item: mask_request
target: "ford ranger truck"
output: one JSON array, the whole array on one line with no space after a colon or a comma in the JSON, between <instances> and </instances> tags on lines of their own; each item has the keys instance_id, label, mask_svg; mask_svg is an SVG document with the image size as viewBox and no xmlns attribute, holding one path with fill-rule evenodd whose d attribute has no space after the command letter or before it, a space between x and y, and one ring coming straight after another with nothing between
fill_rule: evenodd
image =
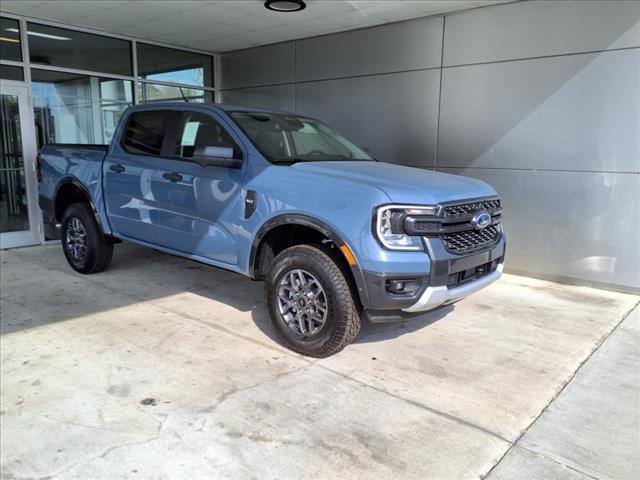
<instances>
[{"instance_id":1,"label":"ford ranger truck","mask_svg":"<svg viewBox=\"0 0 640 480\"><path fill-rule=\"evenodd\" d=\"M109 265L115 243L128 241L265 281L266 304L274 330L286 347L308 356L325 357L341 350L355 338L364 319L374 322L402 320L458 300L489 285L501 276L505 252L505 239L501 222L502 206L493 188L479 180L377 161L326 124L302 115L230 105L158 103L130 107L124 112L109 146L50 144L43 147L37 160L40 206L47 216L61 225L63 253L73 269L85 275L102 271Z\"/></svg>"}]
</instances>

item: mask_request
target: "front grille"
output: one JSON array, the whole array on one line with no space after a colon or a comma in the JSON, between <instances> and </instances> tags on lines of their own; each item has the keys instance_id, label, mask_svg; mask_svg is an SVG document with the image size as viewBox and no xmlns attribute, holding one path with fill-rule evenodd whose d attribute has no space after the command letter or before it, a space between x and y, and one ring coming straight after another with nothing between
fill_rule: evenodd
<instances>
[{"instance_id":1,"label":"front grille","mask_svg":"<svg viewBox=\"0 0 640 480\"><path fill-rule=\"evenodd\" d=\"M446 285L449 287L456 287L479 279L495 271L502 260L502 257L489 262L465 270L449 274Z\"/></svg>"},{"instance_id":2,"label":"front grille","mask_svg":"<svg viewBox=\"0 0 640 480\"><path fill-rule=\"evenodd\" d=\"M440 233L442 228L442 224L438 222L423 220L414 220L413 225L412 233L421 235L438 234Z\"/></svg>"},{"instance_id":3,"label":"front grille","mask_svg":"<svg viewBox=\"0 0 640 480\"><path fill-rule=\"evenodd\" d=\"M499 242L501 236L502 206L500 200L496 197L471 200L466 202L448 203L438 206L437 215L406 215L402 221L403 229L408 235L421 236L428 238L440 237L447 252L459 255L466 255L490 248ZM486 212L492 217L489 225L483 229L476 224L476 215L481 212Z\"/></svg>"},{"instance_id":4,"label":"front grille","mask_svg":"<svg viewBox=\"0 0 640 480\"><path fill-rule=\"evenodd\" d=\"M498 225L491 225L482 230L469 230L443 235L441 237L445 247L450 253L459 254L464 254L469 253L489 247L498 242L500 237L500 231Z\"/></svg>"},{"instance_id":5,"label":"front grille","mask_svg":"<svg viewBox=\"0 0 640 480\"><path fill-rule=\"evenodd\" d=\"M472 214L477 211L481 210L485 210L491 213L501 208L500 199L491 199L489 200L480 201L469 203L446 206L442 208L441 214L445 217L452 217Z\"/></svg>"}]
</instances>

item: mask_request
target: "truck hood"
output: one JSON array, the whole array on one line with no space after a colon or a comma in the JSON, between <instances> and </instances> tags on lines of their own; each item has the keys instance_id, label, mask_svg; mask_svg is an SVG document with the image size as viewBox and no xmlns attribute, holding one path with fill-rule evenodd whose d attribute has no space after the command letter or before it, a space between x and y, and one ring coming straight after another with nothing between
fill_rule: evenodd
<instances>
[{"instance_id":1,"label":"truck hood","mask_svg":"<svg viewBox=\"0 0 640 480\"><path fill-rule=\"evenodd\" d=\"M475 198L496 195L495 190L487 184L479 180L461 176L448 174L422 169L372 161L334 161L330 162L299 162L290 167L309 173L313 173L328 179L335 178L351 181L380 189L388 196L391 202L403 204L418 204L427 205L450 201Z\"/></svg>"}]
</instances>

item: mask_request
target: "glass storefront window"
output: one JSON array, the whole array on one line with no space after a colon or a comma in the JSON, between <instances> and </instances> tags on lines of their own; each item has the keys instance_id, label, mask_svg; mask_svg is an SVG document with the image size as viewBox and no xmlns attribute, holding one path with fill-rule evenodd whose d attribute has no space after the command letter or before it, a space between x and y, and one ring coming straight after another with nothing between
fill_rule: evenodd
<instances>
[{"instance_id":1,"label":"glass storefront window","mask_svg":"<svg viewBox=\"0 0 640 480\"><path fill-rule=\"evenodd\" d=\"M22 61L22 56L20 36L19 22L16 20L5 18L0 18L0 59L14 61Z\"/></svg>"},{"instance_id":2,"label":"glass storefront window","mask_svg":"<svg viewBox=\"0 0 640 480\"><path fill-rule=\"evenodd\" d=\"M132 82L128 81L35 69L31 70L35 125L38 148L47 143L109 144L124 110L133 103L132 94ZM51 219L44 219L45 239L59 239L59 233Z\"/></svg>"},{"instance_id":3,"label":"glass storefront window","mask_svg":"<svg viewBox=\"0 0 640 480\"><path fill-rule=\"evenodd\" d=\"M133 41L112 37L107 34L91 33L41 24L39 20L29 21L0 17L0 59L14 64L0 64L0 78L6 86L5 80L23 81L31 74L30 90L34 113L37 149L48 143L109 144L114 135L119 121L127 107L134 103L135 92L139 103L168 101L183 102L214 102L214 56L139 42L135 42L136 46L137 70L133 64ZM0 193L13 192L13 203L1 206L0 227L8 231L23 227L17 220L24 221L22 192L25 190L23 172L29 170L11 167L7 162L16 151L3 148L3 161L0 167ZM59 233L53 220L44 218L44 239L59 239ZM7 147L8 129L2 130L2 146ZM11 226L6 211L12 215ZM23 45L21 35L28 39ZM32 68L26 72L29 60ZM135 69L139 78L133 78ZM51 69L67 70L62 73Z\"/></svg>"},{"instance_id":4,"label":"glass storefront window","mask_svg":"<svg viewBox=\"0 0 640 480\"><path fill-rule=\"evenodd\" d=\"M33 98L38 148L47 143L108 144L113 136L119 119L126 108L132 104L132 82L128 81L49 71L32 68Z\"/></svg>"},{"instance_id":5,"label":"glass storefront window","mask_svg":"<svg viewBox=\"0 0 640 480\"><path fill-rule=\"evenodd\" d=\"M1 94L0 99L0 214L0 232L11 232L29 230L29 222L26 185L24 167L18 96Z\"/></svg>"},{"instance_id":6,"label":"glass storefront window","mask_svg":"<svg viewBox=\"0 0 640 480\"><path fill-rule=\"evenodd\" d=\"M199 89L185 87L169 86L160 84L146 83L139 82L137 86L138 98L139 103L146 103L160 101L193 102L197 103L208 102L213 102L213 97L212 92Z\"/></svg>"},{"instance_id":7,"label":"glass storefront window","mask_svg":"<svg viewBox=\"0 0 640 480\"><path fill-rule=\"evenodd\" d=\"M0 65L0 79L9 80L24 81L24 77L23 68L14 66L4 65Z\"/></svg>"},{"instance_id":8,"label":"glass storefront window","mask_svg":"<svg viewBox=\"0 0 640 480\"><path fill-rule=\"evenodd\" d=\"M132 75L131 43L129 41L92 34L32 23L27 23L27 30L30 61L35 64L46 65L121 75Z\"/></svg>"},{"instance_id":9,"label":"glass storefront window","mask_svg":"<svg viewBox=\"0 0 640 480\"><path fill-rule=\"evenodd\" d=\"M206 55L141 43L137 43L137 51L138 73L139 77L150 80L178 83L199 86L211 87L213 83L213 57Z\"/></svg>"}]
</instances>

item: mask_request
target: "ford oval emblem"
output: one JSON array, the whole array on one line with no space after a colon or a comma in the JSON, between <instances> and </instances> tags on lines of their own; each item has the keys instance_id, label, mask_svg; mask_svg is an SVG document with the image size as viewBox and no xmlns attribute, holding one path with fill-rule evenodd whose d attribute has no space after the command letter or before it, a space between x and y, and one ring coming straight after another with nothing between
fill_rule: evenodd
<instances>
[{"instance_id":1,"label":"ford oval emblem","mask_svg":"<svg viewBox=\"0 0 640 480\"><path fill-rule=\"evenodd\" d=\"M486 211L481 211L476 213L471 220L471 223L476 230L481 230L489 226L492 222L492 218L490 214Z\"/></svg>"}]
</instances>

